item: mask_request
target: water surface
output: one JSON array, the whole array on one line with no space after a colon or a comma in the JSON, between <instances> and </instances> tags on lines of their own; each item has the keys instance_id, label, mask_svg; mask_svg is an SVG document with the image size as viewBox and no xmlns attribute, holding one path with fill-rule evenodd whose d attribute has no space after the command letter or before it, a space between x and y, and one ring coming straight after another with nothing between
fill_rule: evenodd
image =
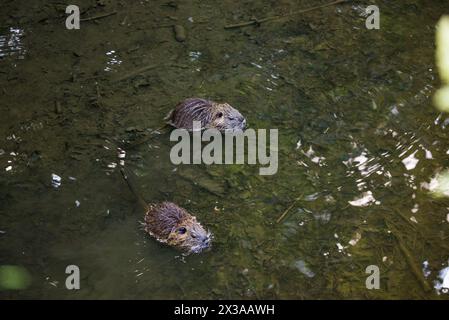
<instances>
[{"instance_id":1,"label":"water surface","mask_svg":"<svg viewBox=\"0 0 449 320\"><path fill-rule=\"evenodd\" d=\"M226 24L314 6L318 1L264 1L237 3L233 1L77 1L84 18L117 11L116 15L81 23L81 30L65 30L65 5L60 1L3 1L0 16L0 265L25 266L33 280L26 290L0 291L0 298L77 298L302 299L448 299L433 289L439 271L447 266L449 255L448 200L434 198L421 186L448 165L447 115L436 112L430 97L439 84L434 64L434 26L443 12L449 13L447 1L376 2L381 10L381 30L365 29L364 7L372 2L357 1L300 15L284 20L233 30L224 30ZM117 160L107 140L132 140L161 126L164 116L180 100L194 95L229 102L244 114L252 128L279 129L279 172L272 176L258 176L258 166L246 165L211 166L197 165L174 166L169 159L169 132L163 130L147 143L127 150L127 163L149 201L172 200L192 212L215 234L214 248L208 253L186 257L146 236L138 226L143 217L116 168L108 166ZM81 271L81 289L75 292L65 289L66 265L77 264ZM377 264L381 275L380 290L367 290L365 268ZM174 40L172 24L183 25L188 33L185 43ZM280 224L275 220L300 197ZM52 186L52 173L62 178L60 187ZM131 76L134 71L149 67L147 71Z\"/></svg>"}]
</instances>

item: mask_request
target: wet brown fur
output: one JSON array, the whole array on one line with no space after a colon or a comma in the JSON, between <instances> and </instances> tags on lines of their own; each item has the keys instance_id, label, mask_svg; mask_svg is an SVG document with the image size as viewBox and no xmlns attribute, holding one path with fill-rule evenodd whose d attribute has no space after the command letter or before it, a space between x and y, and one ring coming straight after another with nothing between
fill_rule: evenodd
<instances>
[{"instance_id":1,"label":"wet brown fur","mask_svg":"<svg viewBox=\"0 0 449 320\"><path fill-rule=\"evenodd\" d=\"M242 129L245 127L246 121L240 112L227 103L221 103L199 98L189 98L179 103L171 113L167 117L169 124L177 128L183 128L192 131L193 129L192 125L194 121L201 121L201 129L205 129L214 128L220 131Z\"/></svg>"},{"instance_id":2,"label":"wet brown fur","mask_svg":"<svg viewBox=\"0 0 449 320\"><path fill-rule=\"evenodd\" d=\"M183 222L190 219L190 214L184 209L179 207L175 204L170 202L162 202L164 203L151 204L145 214L144 222L145 220L145 231L154 235L161 239L168 239L169 235L176 229L183 224Z\"/></svg>"},{"instance_id":3,"label":"wet brown fur","mask_svg":"<svg viewBox=\"0 0 449 320\"><path fill-rule=\"evenodd\" d=\"M139 203L145 211L144 222L144 230L159 241L187 252L191 251L196 252L200 252L203 248L198 250L203 244L200 240L206 236L208 244L212 238L209 232L206 232L196 218L190 214L184 209L171 202L165 202L153 204L147 204L143 199L138 191L129 171L125 168L121 168L121 172L130 189L137 198ZM179 232L180 227L187 230L183 233Z\"/></svg>"}]
</instances>

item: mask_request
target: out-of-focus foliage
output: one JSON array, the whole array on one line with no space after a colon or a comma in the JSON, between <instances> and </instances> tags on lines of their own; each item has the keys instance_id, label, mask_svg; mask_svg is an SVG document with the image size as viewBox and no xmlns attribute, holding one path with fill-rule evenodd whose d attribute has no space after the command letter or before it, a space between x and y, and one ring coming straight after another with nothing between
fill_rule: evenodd
<instances>
[{"instance_id":1,"label":"out-of-focus foliage","mask_svg":"<svg viewBox=\"0 0 449 320\"><path fill-rule=\"evenodd\" d=\"M434 102L438 109L442 111L449 112L449 85L446 85L438 90L435 94L434 97Z\"/></svg>"},{"instance_id":2,"label":"out-of-focus foliage","mask_svg":"<svg viewBox=\"0 0 449 320\"><path fill-rule=\"evenodd\" d=\"M436 62L442 83L442 87L434 94L434 103L438 109L445 112L449 112L449 16L442 16L437 25L436 36ZM428 185L428 188L435 197L449 196L449 170L439 174L434 178L431 181Z\"/></svg>"},{"instance_id":3,"label":"out-of-focus foliage","mask_svg":"<svg viewBox=\"0 0 449 320\"><path fill-rule=\"evenodd\" d=\"M30 285L31 281L31 276L25 268L19 266L5 265L0 267L0 290L17 290L26 289Z\"/></svg>"},{"instance_id":4,"label":"out-of-focus foliage","mask_svg":"<svg viewBox=\"0 0 449 320\"><path fill-rule=\"evenodd\" d=\"M449 112L449 16L443 16L440 20L437 25L436 38L436 61L440 76L443 83L443 87L437 91L434 97L434 102L437 108L442 111Z\"/></svg>"},{"instance_id":5,"label":"out-of-focus foliage","mask_svg":"<svg viewBox=\"0 0 449 320\"><path fill-rule=\"evenodd\" d=\"M429 183L423 183L423 187L431 192L433 196L438 197L448 197L449 195L449 170L446 170L440 173L439 173L434 177L433 177Z\"/></svg>"}]
</instances>

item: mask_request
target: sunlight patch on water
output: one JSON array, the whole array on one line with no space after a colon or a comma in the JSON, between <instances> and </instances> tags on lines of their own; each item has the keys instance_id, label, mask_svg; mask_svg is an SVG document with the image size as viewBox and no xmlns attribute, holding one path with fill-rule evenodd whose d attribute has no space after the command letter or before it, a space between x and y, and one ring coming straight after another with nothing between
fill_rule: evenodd
<instances>
[{"instance_id":1,"label":"sunlight patch on water","mask_svg":"<svg viewBox=\"0 0 449 320\"><path fill-rule=\"evenodd\" d=\"M382 177L386 180L382 185L389 187L391 183L392 176L389 170L387 170L384 166L380 164L381 161L385 162L385 159L389 158L390 154L387 152L382 153L380 157L372 156L370 152L367 148L363 147L361 151L357 151L359 152L357 156L349 157L347 161L342 161L344 165L348 168L347 172L347 176L350 177L355 175L357 171L353 169L357 169L361 177L355 181L358 189L360 191L366 190L369 186L369 182L368 178L374 174ZM356 142L352 142L353 149L361 149Z\"/></svg>"},{"instance_id":2,"label":"sunlight patch on water","mask_svg":"<svg viewBox=\"0 0 449 320\"><path fill-rule=\"evenodd\" d=\"M7 56L12 56L16 55L18 59L24 59L26 51L22 43L22 39L24 32L22 29L10 27L8 35L0 35L0 58L3 58Z\"/></svg>"},{"instance_id":3,"label":"sunlight patch on water","mask_svg":"<svg viewBox=\"0 0 449 320\"><path fill-rule=\"evenodd\" d=\"M438 294L443 293L448 293L449 291L449 267L447 267L439 271L438 279L435 283L434 288L437 290Z\"/></svg>"},{"instance_id":4,"label":"sunlight patch on water","mask_svg":"<svg viewBox=\"0 0 449 320\"><path fill-rule=\"evenodd\" d=\"M198 61L202 55L203 54L199 51L192 51L190 52L189 53L190 61L195 62L193 61Z\"/></svg>"},{"instance_id":5,"label":"sunlight patch on water","mask_svg":"<svg viewBox=\"0 0 449 320\"><path fill-rule=\"evenodd\" d=\"M115 50L111 50L111 51L106 52L106 57L107 55L108 59L106 63L107 65L104 70L105 71L107 72L114 71L114 67L120 65L122 62L122 60L120 60L118 55Z\"/></svg>"},{"instance_id":6,"label":"sunlight patch on water","mask_svg":"<svg viewBox=\"0 0 449 320\"><path fill-rule=\"evenodd\" d=\"M253 62L251 62L251 65L255 66L256 68L260 69L264 68L262 66Z\"/></svg>"},{"instance_id":7,"label":"sunlight patch on water","mask_svg":"<svg viewBox=\"0 0 449 320\"><path fill-rule=\"evenodd\" d=\"M14 166L14 162L18 159L16 159L19 155L19 154L15 152L11 152L8 154L2 149L0 149L0 156L6 155L8 158L8 160L6 160L6 164L5 165L4 170L9 173L13 172L17 167L18 166Z\"/></svg>"},{"instance_id":8,"label":"sunlight patch on water","mask_svg":"<svg viewBox=\"0 0 449 320\"><path fill-rule=\"evenodd\" d=\"M51 182L53 187L55 188L59 188L61 186L62 182L62 178L59 176L53 173L51 176Z\"/></svg>"},{"instance_id":9,"label":"sunlight patch on water","mask_svg":"<svg viewBox=\"0 0 449 320\"><path fill-rule=\"evenodd\" d=\"M374 203L379 204L381 203L375 199L371 191L367 191L362 194L361 197L357 198L352 201L348 201L349 204L353 206L362 207L368 206Z\"/></svg>"},{"instance_id":10,"label":"sunlight patch on water","mask_svg":"<svg viewBox=\"0 0 449 320\"><path fill-rule=\"evenodd\" d=\"M327 164L324 162L325 158L326 157L321 156L317 156L314 150L313 150L312 146L309 146L309 148L307 152L302 151L302 153L314 163L319 165L320 166L324 166Z\"/></svg>"},{"instance_id":11,"label":"sunlight patch on water","mask_svg":"<svg viewBox=\"0 0 449 320\"><path fill-rule=\"evenodd\" d=\"M304 260L298 260L294 262L294 265L296 269L309 278L313 278L315 275L316 274L312 271Z\"/></svg>"},{"instance_id":12,"label":"sunlight patch on water","mask_svg":"<svg viewBox=\"0 0 449 320\"><path fill-rule=\"evenodd\" d=\"M419 161L415 156L418 151L417 149L416 151L411 154L407 157L402 160L402 162L407 170L412 170L415 168Z\"/></svg>"}]
</instances>

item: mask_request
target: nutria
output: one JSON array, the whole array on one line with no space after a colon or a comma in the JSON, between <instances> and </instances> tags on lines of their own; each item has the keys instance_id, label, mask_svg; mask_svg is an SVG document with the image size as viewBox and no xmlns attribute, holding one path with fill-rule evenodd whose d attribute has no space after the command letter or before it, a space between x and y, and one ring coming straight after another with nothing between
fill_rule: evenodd
<instances>
[{"instance_id":1,"label":"nutria","mask_svg":"<svg viewBox=\"0 0 449 320\"><path fill-rule=\"evenodd\" d=\"M166 124L150 132L150 134L157 132L163 129L168 125L178 128L186 129L189 131L193 131L193 121L197 121L201 122L201 129L206 129L213 128L217 129L221 132L225 132L226 130L235 131L242 131L246 126L246 120L240 113L240 112L227 103L219 103L204 99L198 98L189 98L179 103L164 119L168 121ZM145 136L128 144L127 147L132 148L147 142L151 137Z\"/></svg>"},{"instance_id":2,"label":"nutria","mask_svg":"<svg viewBox=\"0 0 449 320\"><path fill-rule=\"evenodd\" d=\"M154 204L148 204L141 196L136 187L128 170L122 167L120 168L122 175L132 192L136 197L140 205L145 211L143 226L145 231L157 240L161 242L169 245L187 253L199 253L211 246L212 237L211 233L205 230L195 217L190 214L184 209L171 202L165 202Z\"/></svg>"},{"instance_id":3,"label":"nutria","mask_svg":"<svg viewBox=\"0 0 449 320\"><path fill-rule=\"evenodd\" d=\"M192 131L193 121L201 121L201 129L215 128L222 132L226 130L243 130L246 125L246 120L240 113L240 112L227 103L221 103L199 98L190 98L181 102L171 111L167 117L168 123L169 124L177 128L183 128Z\"/></svg>"}]
</instances>

